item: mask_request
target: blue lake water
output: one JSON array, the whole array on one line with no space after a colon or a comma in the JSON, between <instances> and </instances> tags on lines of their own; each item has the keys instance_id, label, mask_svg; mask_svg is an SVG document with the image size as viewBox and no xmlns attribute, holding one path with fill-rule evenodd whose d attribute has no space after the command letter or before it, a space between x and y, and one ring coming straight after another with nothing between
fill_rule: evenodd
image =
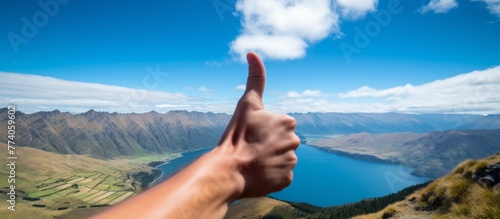
<instances>
[{"instance_id":1,"label":"blue lake water","mask_svg":"<svg viewBox=\"0 0 500 219\"><path fill-rule=\"evenodd\" d=\"M270 194L272 197L283 200L299 202L305 202L324 207L349 203L359 201L366 198L378 197L393 193L412 185L424 182L429 180L428 178L418 177L409 174L412 170L404 166L375 163L358 160L345 157L322 151L310 146L302 145L295 151L299 159L298 163L294 170L294 179L291 185L287 188L279 192ZM203 154L211 150L211 148L191 152L183 153L183 157L178 158L167 163L156 167L162 171L162 175L153 185L164 180Z\"/></svg>"}]
</instances>

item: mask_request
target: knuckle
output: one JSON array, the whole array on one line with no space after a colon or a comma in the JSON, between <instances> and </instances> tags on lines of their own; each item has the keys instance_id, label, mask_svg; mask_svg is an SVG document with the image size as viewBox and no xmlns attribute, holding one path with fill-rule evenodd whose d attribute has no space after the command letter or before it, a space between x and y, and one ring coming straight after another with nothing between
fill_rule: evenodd
<instances>
[{"instance_id":1,"label":"knuckle","mask_svg":"<svg viewBox=\"0 0 500 219\"><path fill-rule=\"evenodd\" d=\"M251 91L252 92L248 92L241 97L238 103L238 107L242 108L246 108L255 109L263 108L262 102L259 95Z\"/></svg>"},{"instance_id":2,"label":"knuckle","mask_svg":"<svg viewBox=\"0 0 500 219\"><path fill-rule=\"evenodd\" d=\"M250 107L252 102L248 96L249 95L246 95L244 96L240 99L238 103L238 107L244 108L248 108Z\"/></svg>"},{"instance_id":3,"label":"knuckle","mask_svg":"<svg viewBox=\"0 0 500 219\"><path fill-rule=\"evenodd\" d=\"M274 187L276 188L272 189L276 192L281 191L290 185L292 185L291 184L293 180L293 173L294 172L290 171L286 173L282 177Z\"/></svg>"},{"instance_id":4,"label":"knuckle","mask_svg":"<svg viewBox=\"0 0 500 219\"><path fill-rule=\"evenodd\" d=\"M292 180L287 178L283 183L283 188L285 188L289 186L291 184Z\"/></svg>"},{"instance_id":5,"label":"knuckle","mask_svg":"<svg viewBox=\"0 0 500 219\"><path fill-rule=\"evenodd\" d=\"M296 154L294 153L292 154L290 159L293 165L294 167L298 161L298 158Z\"/></svg>"},{"instance_id":6,"label":"knuckle","mask_svg":"<svg viewBox=\"0 0 500 219\"><path fill-rule=\"evenodd\" d=\"M287 118L288 122L294 126L296 125L296 119L288 115L286 115L286 120Z\"/></svg>"},{"instance_id":7,"label":"knuckle","mask_svg":"<svg viewBox=\"0 0 500 219\"><path fill-rule=\"evenodd\" d=\"M299 137L295 134L294 134L292 138L292 143L291 141L292 146L294 149L298 148L299 144L300 146L301 141Z\"/></svg>"},{"instance_id":8,"label":"knuckle","mask_svg":"<svg viewBox=\"0 0 500 219\"><path fill-rule=\"evenodd\" d=\"M290 185L292 181L288 175L287 177L286 177L278 184L276 189L275 190L276 192L281 191Z\"/></svg>"},{"instance_id":9,"label":"knuckle","mask_svg":"<svg viewBox=\"0 0 500 219\"><path fill-rule=\"evenodd\" d=\"M281 124L287 127L288 130L294 130L296 126L296 120L292 117L288 115L284 114L283 115L281 118Z\"/></svg>"},{"instance_id":10,"label":"knuckle","mask_svg":"<svg viewBox=\"0 0 500 219\"><path fill-rule=\"evenodd\" d=\"M293 172L290 171L286 176L284 180L283 181L283 185L284 187L288 187L291 183L293 180Z\"/></svg>"}]
</instances>

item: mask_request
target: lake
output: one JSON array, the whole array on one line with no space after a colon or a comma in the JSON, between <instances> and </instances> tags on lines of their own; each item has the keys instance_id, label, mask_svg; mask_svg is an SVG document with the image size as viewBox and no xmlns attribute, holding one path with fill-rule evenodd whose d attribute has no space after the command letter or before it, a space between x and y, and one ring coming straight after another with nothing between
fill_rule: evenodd
<instances>
[{"instance_id":1,"label":"lake","mask_svg":"<svg viewBox=\"0 0 500 219\"><path fill-rule=\"evenodd\" d=\"M353 159L322 151L310 146L302 145L295 151L299 159L297 165L294 170L294 179L291 185L282 191L270 194L272 197L283 200L298 202L305 202L324 207L344 204L359 201L366 198L378 197L393 193L409 186L428 181L430 179L410 175L411 169L401 165L394 165L369 162ZM183 157L178 158L157 167L163 172L159 179L152 183L153 185L164 180L203 154L211 150L210 148L200 150L191 152L183 153Z\"/></svg>"}]
</instances>

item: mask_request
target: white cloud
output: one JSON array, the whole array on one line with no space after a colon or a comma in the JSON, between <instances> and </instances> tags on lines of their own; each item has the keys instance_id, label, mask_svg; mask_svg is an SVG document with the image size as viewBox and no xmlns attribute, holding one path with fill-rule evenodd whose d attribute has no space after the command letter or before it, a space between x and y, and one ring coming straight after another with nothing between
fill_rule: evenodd
<instances>
[{"instance_id":1,"label":"white cloud","mask_svg":"<svg viewBox=\"0 0 500 219\"><path fill-rule=\"evenodd\" d=\"M500 17L500 0L478 0L476 1L481 1L486 3L487 5L487 7L491 14L492 14L496 15Z\"/></svg>"},{"instance_id":2,"label":"white cloud","mask_svg":"<svg viewBox=\"0 0 500 219\"><path fill-rule=\"evenodd\" d=\"M425 13L431 11L435 13L446 13L450 10L454 8L458 7L458 5L457 0L431 0L427 5L421 8L421 13ZM500 0L472 0L470 1L480 2L484 2L486 5L491 14L495 15L499 17L500 17Z\"/></svg>"},{"instance_id":3,"label":"white cloud","mask_svg":"<svg viewBox=\"0 0 500 219\"><path fill-rule=\"evenodd\" d=\"M235 40L231 42L231 52L237 54L240 60L244 62L246 53L250 51L254 51L260 54L263 58L281 60L287 60L301 58L306 55L306 49L312 44L322 40L332 34L336 34L335 38L342 37L339 27L339 14L342 14L342 18L350 19L354 19L362 17L367 13L376 11L378 0L291 0L238 0L236 4L236 9L242 20L242 32Z\"/></svg>"},{"instance_id":4,"label":"white cloud","mask_svg":"<svg viewBox=\"0 0 500 219\"><path fill-rule=\"evenodd\" d=\"M0 72L0 104L5 106L8 104L17 104L19 110L28 113L40 111L49 111L57 109L74 113L84 112L93 109L100 111L125 113L134 112L139 113L154 110L185 110L207 112L207 111L232 113L235 103L218 102L199 98L191 97L181 93L171 93L151 90L137 89L93 83L87 83L63 80L50 77L43 76Z\"/></svg>"},{"instance_id":5,"label":"white cloud","mask_svg":"<svg viewBox=\"0 0 500 219\"><path fill-rule=\"evenodd\" d=\"M212 90L204 86L202 86L198 88L198 91L205 93L211 93L212 91Z\"/></svg>"},{"instance_id":6,"label":"white cloud","mask_svg":"<svg viewBox=\"0 0 500 219\"><path fill-rule=\"evenodd\" d=\"M278 92L269 92L265 104L266 108L276 112L368 112L377 113L388 112L411 113L460 113L483 114L500 114L500 96L498 92L500 88L500 66L484 70L472 72L419 85L408 84L385 89L375 89L368 86L364 86L358 89L341 93L336 96L328 95L318 90L310 89L302 91ZM171 93L148 90L62 80L43 76L8 73L0 73L0 104L5 106L12 103L18 105L19 110L28 113L39 111L48 111L57 109L74 113L84 112L93 109L100 111L125 113L134 112L139 113L153 110L161 112L172 110L185 110L192 111L232 113L238 100L231 98L226 100L197 98L180 93ZM244 85L235 86L242 89Z\"/></svg>"},{"instance_id":7,"label":"white cloud","mask_svg":"<svg viewBox=\"0 0 500 219\"><path fill-rule=\"evenodd\" d=\"M305 56L305 50L308 46L306 42L302 38L294 36L280 35L256 34L254 35L243 35L237 38L232 44L232 50L239 54L242 61L245 57L244 55L250 51L254 51L260 54L263 58L282 59L291 59L300 58Z\"/></svg>"},{"instance_id":8,"label":"white cloud","mask_svg":"<svg viewBox=\"0 0 500 219\"><path fill-rule=\"evenodd\" d=\"M322 96L323 94L318 90L306 90L301 93L300 93L296 91L291 91L287 93L287 97L294 98L312 97Z\"/></svg>"},{"instance_id":9,"label":"white cloud","mask_svg":"<svg viewBox=\"0 0 500 219\"><path fill-rule=\"evenodd\" d=\"M333 10L331 0L239 0L235 7L242 17L242 33L231 44L231 51L237 54L243 62L245 59L245 54L250 51L255 51L265 58L283 60L300 58L305 56L305 51L309 44L316 42L325 38L332 33L338 32L338 16Z\"/></svg>"},{"instance_id":10,"label":"white cloud","mask_svg":"<svg viewBox=\"0 0 500 219\"><path fill-rule=\"evenodd\" d=\"M356 90L347 92L348 93L343 93L339 94L339 97L344 98L349 98L370 97L385 97L389 95L401 95L401 96L409 94L410 92L414 90L414 87L410 84L408 84L404 86L400 86L384 90L378 90L371 88L367 86L364 86Z\"/></svg>"},{"instance_id":11,"label":"white cloud","mask_svg":"<svg viewBox=\"0 0 500 219\"><path fill-rule=\"evenodd\" d=\"M392 112L392 107L381 103L346 103L336 102L329 100L325 99L303 98L295 98L291 99L285 99L275 104L265 107L274 112L284 112L288 113L297 112L303 113L314 112L327 112L350 113L364 112L375 113L379 113Z\"/></svg>"},{"instance_id":12,"label":"white cloud","mask_svg":"<svg viewBox=\"0 0 500 219\"><path fill-rule=\"evenodd\" d=\"M241 19L241 32L230 44L230 52L235 55L241 62L245 62L246 53L252 51L257 52L263 59L284 60L291 60L305 57L307 48L333 34L334 40L344 37L339 25L342 20L362 18L368 13L377 11L379 0L236 0L236 10ZM433 12L438 13L445 13L458 6L457 0L430 0L428 4L419 9L421 13ZM500 0L471 0L485 2L490 12L500 17Z\"/></svg>"},{"instance_id":13,"label":"white cloud","mask_svg":"<svg viewBox=\"0 0 500 219\"><path fill-rule=\"evenodd\" d=\"M375 11L378 3L378 0L337 0L337 2L341 8L341 11L343 16L350 17L354 19L358 18L363 17L366 13Z\"/></svg>"},{"instance_id":14,"label":"white cloud","mask_svg":"<svg viewBox=\"0 0 500 219\"><path fill-rule=\"evenodd\" d=\"M380 90L375 89L365 86L355 90L339 94L340 98L379 98L378 103L384 104L386 108L389 107L390 111L412 113L430 113L434 112L457 113L492 114L496 114L500 113L500 95L497 94L500 89L500 66L485 70L473 72L416 86L409 84L392 88Z\"/></svg>"},{"instance_id":15,"label":"white cloud","mask_svg":"<svg viewBox=\"0 0 500 219\"><path fill-rule=\"evenodd\" d=\"M191 107L191 105L186 105L180 104L174 105L176 104L159 104L154 107L161 108L174 108L187 107Z\"/></svg>"},{"instance_id":16,"label":"white cloud","mask_svg":"<svg viewBox=\"0 0 500 219\"><path fill-rule=\"evenodd\" d=\"M222 63L221 62L213 61L206 61L205 64L206 66L213 67L221 67L222 65Z\"/></svg>"},{"instance_id":17,"label":"white cloud","mask_svg":"<svg viewBox=\"0 0 500 219\"><path fill-rule=\"evenodd\" d=\"M450 10L458 6L458 4L456 0L431 0L427 6L422 7L421 12L424 13L431 11L435 13L446 13Z\"/></svg>"},{"instance_id":18,"label":"white cloud","mask_svg":"<svg viewBox=\"0 0 500 219\"><path fill-rule=\"evenodd\" d=\"M234 88L237 90L241 90L242 91L246 90L246 85L245 84L241 84L239 85L238 85Z\"/></svg>"},{"instance_id":19,"label":"white cloud","mask_svg":"<svg viewBox=\"0 0 500 219\"><path fill-rule=\"evenodd\" d=\"M212 95L214 91L214 90L208 88L204 86L202 86L198 88L198 92L199 91L206 95Z\"/></svg>"}]
</instances>

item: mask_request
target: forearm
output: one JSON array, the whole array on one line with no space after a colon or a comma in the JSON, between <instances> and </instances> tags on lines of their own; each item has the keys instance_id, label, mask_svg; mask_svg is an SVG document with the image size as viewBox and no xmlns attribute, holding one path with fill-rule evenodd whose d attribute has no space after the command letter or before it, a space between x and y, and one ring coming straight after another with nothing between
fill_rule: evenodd
<instances>
[{"instance_id":1,"label":"forearm","mask_svg":"<svg viewBox=\"0 0 500 219\"><path fill-rule=\"evenodd\" d=\"M233 160L226 156L220 151L216 149L208 153L171 178L150 189L143 193L116 206L95 218L205 218L209 217L218 218L222 218L225 214L230 203L238 198L241 193L243 185L243 177L239 174L238 169L234 164Z\"/></svg>"}]
</instances>

